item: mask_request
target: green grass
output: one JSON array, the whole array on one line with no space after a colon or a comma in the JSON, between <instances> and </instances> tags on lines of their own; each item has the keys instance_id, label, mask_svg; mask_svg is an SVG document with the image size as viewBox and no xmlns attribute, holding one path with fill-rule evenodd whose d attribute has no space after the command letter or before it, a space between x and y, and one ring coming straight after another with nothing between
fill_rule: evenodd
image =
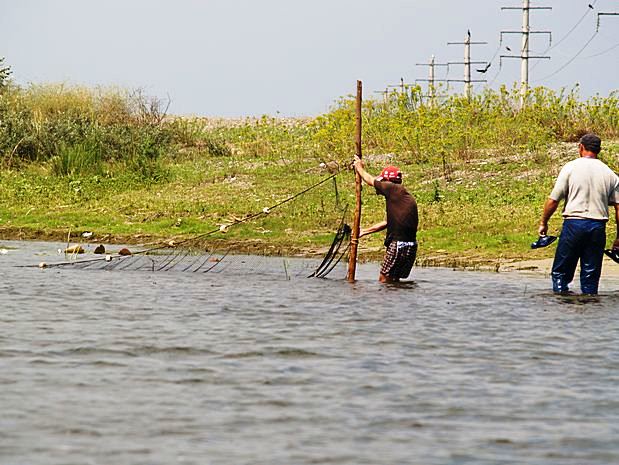
<instances>
[{"instance_id":1,"label":"green grass","mask_svg":"<svg viewBox=\"0 0 619 465\"><path fill-rule=\"evenodd\" d=\"M276 204L328 176L320 162L336 162L342 170L338 178L339 206L331 182L253 221L212 236L219 246L257 244L271 252L309 250L328 245L341 217L343 204L354 205L354 175L348 168L353 153L354 111L352 98L343 98L330 112L315 119L287 120L267 117L215 124L205 119L163 118L159 109L139 93L46 86L21 89L9 86L0 95L0 148L3 166L0 176L0 229L7 238L19 231L46 237L65 238L68 231L93 230L99 238L106 235L128 241L155 238L187 238L210 231ZM617 94L581 101L575 92L554 93L542 87L531 91L528 109L517 112L517 90L487 91L470 101L454 95L430 108L418 88L409 88L405 94L393 94L388 102L366 101L364 108L364 156L369 172L377 174L385 164L398 164L405 174L404 184L418 199L420 214L420 258L428 263L447 263L455 257L472 263L549 256L552 250L530 250L543 204L562 164L577 156L575 140L583 131L597 131L604 139L603 159L617 171L619 165L619 127L619 108ZM362 223L367 225L384 219L384 200L365 187ZM376 258L381 255L382 235L376 235L362 240L361 258ZM559 232L560 220L557 214L551 223L551 233Z\"/></svg>"}]
</instances>

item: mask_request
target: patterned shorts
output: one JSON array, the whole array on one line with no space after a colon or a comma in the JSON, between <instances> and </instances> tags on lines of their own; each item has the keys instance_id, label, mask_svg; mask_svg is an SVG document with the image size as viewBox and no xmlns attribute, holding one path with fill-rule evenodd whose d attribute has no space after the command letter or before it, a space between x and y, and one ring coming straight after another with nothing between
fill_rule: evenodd
<instances>
[{"instance_id":1,"label":"patterned shorts","mask_svg":"<svg viewBox=\"0 0 619 465\"><path fill-rule=\"evenodd\" d=\"M418 246L416 242L407 242L393 241L387 248L381 270L382 274L393 279L407 278L409 275L415 260Z\"/></svg>"}]
</instances>

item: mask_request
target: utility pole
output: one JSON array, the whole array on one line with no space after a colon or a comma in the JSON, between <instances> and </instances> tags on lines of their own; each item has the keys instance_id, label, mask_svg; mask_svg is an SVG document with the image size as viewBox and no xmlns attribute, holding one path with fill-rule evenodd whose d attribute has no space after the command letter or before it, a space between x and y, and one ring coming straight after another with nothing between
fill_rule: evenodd
<instances>
[{"instance_id":1,"label":"utility pole","mask_svg":"<svg viewBox=\"0 0 619 465\"><path fill-rule=\"evenodd\" d=\"M598 32L600 27L600 22L601 16L619 16L619 12L599 12L601 13L597 13L597 19L596 32Z\"/></svg>"},{"instance_id":2,"label":"utility pole","mask_svg":"<svg viewBox=\"0 0 619 465\"><path fill-rule=\"evenodd\" d=\"M385 90L379 91L374 91L374 93L382 94L383 98L383 103L386 105L388 102L388 88L385 88Z\"/></svg>"},{"instance_id":3,"label":"utility pole","mask_svg":"<svg viewBox=\"0 0 619 465\"><path fill-rule=\"evenodd\" d=\"M429 99L430 106L434 106L436 95L436 89L435 82L446 82L446 79L435 79L435 67L439 66L443 66L447 67L450 66L446 63L435 63L435 55L432 55L429 64L421 63L416 63L416 66L428 66L428 79L416 79L415 82L428 82L428 92L427 96Z\"/></svg>"},{"instance_id":4,"label":"utility pole","mask_svg":"<svg viewBox=\"0 0 619 465\"><path fill-rule=\"evenodd\" d=\"M448 65L456 64L460 64L464 65L464 80L448 80L448 82L464 82L464 89L466 97L470 100L472 96L472 82L486 82L486 80L471 80L471 64L486 64L486 62L475 61L471 61L471 45L486 45L488 42L472 42L470 30L469 30L464 42L448 42L447 45L464 45L464 62L448 62Z\"/></svg>"},{"instance_id":5,"label":"utility pole","mask_svg":"<svg viewBox=\"0 0 619 465\"><path fill-rule=\"evenodd\" d=\"M501 10L522 10L523 17L522 20L522 31L501 31L501 42L504 34L522 34L521 47L521 52L520 56L514 55L501 55L499 59L506 58L521 58L521 92L520 107L523 108L526 102L526 97L528 92L529 76L529 60L534 58L537 59L550 59L549 56L529 56L530 44L530 34L548 34L551 42L552 36L550 31L530 31L530 10L550 10L553 8L541 6L537 7L530 6L530 0L523 0L523 7L502 7Z\"/></svg>"},{"instance_id":6,"label":"utility pole","mask_svg":"<svg viewBox=\"0 0 619 465\"><path fill-rule=\"evenodd\" d=\"M406 84L403 77L400 78L400 83L396 85L389 85L386 87L391 88L397 88L399 87L402 94L404 93L406 86L412 85L410 84Z\"/></svg>"}]
</instances>

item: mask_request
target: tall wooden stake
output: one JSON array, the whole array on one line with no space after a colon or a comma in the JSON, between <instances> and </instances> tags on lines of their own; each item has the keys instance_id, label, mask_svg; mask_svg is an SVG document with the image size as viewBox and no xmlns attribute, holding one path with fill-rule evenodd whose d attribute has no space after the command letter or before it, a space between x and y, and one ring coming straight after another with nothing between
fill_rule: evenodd
<instances>
[{"instance_id":1,"label":"tall wooden stake","mask_svg":"<svg viewBox=\"0 0 619 465\"><path fill-rule=\"evenodd\" d=\"M348 282L354 282L355 280L357 257L357 252L359 240L361 217L361 203L362 181L360 175L356 172L355 185L356 200L354 217L351 236L351 243L349 255L349 260L347 278ZM355 136L356 154L360 159L362 156L362 82L357 80L356 113L356 132Z\"/></svg>"}]
</instances>

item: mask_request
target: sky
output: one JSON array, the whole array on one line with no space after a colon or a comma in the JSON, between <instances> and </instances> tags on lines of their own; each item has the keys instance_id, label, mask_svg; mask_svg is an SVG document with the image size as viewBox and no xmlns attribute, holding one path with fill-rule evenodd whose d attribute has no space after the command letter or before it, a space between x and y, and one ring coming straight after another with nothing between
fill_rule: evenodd
<instances>
[{"instance_id":1,"label":"sky","mask_svg":"<svg viewBox=\"0 0 619 465\"><path fill-rule=\"evenodd\" d=\"M63 82L77 85L139 88L149 95L170 100L170 114L232 117L268 115L291 116L314 116L328 111L339 97L355 93L357 78L364 82L364 96L380 98L379 91L404 79L408 84L427 77L428 66L416 66L436 55L436 62L463 61L463 45L447 45L447 42L463 42L469 29L473 40L489 44L472 46L472 61L489 61L495 56L485 76L473 70L473 79L488 78L488 83L475 84L475 91L504 84L510 86L520 79L520 59L503 59L500 67L499 54L519 54L521 35L509 34L500 43L500 30L521 30L522 12L500 9L506 6L522 6L522 0L124 0L0 0L0 54L13 69L13 79L21 85ZM530 83L558 89L579 84L581 96L604 95L619 88L619 16L601 16L600 31L596 34L597 12L619 12L619 0L533 0L533 6L551 6L553 10L531 10L531 30L552 31L552 49L545 34L531 36L531 55L551 55L551 60L531 60ZM463 79L463 65L436 68L436 78ZM462 92L462 83L451 83L451 92Z\"/></svg>"}]
</instances>

